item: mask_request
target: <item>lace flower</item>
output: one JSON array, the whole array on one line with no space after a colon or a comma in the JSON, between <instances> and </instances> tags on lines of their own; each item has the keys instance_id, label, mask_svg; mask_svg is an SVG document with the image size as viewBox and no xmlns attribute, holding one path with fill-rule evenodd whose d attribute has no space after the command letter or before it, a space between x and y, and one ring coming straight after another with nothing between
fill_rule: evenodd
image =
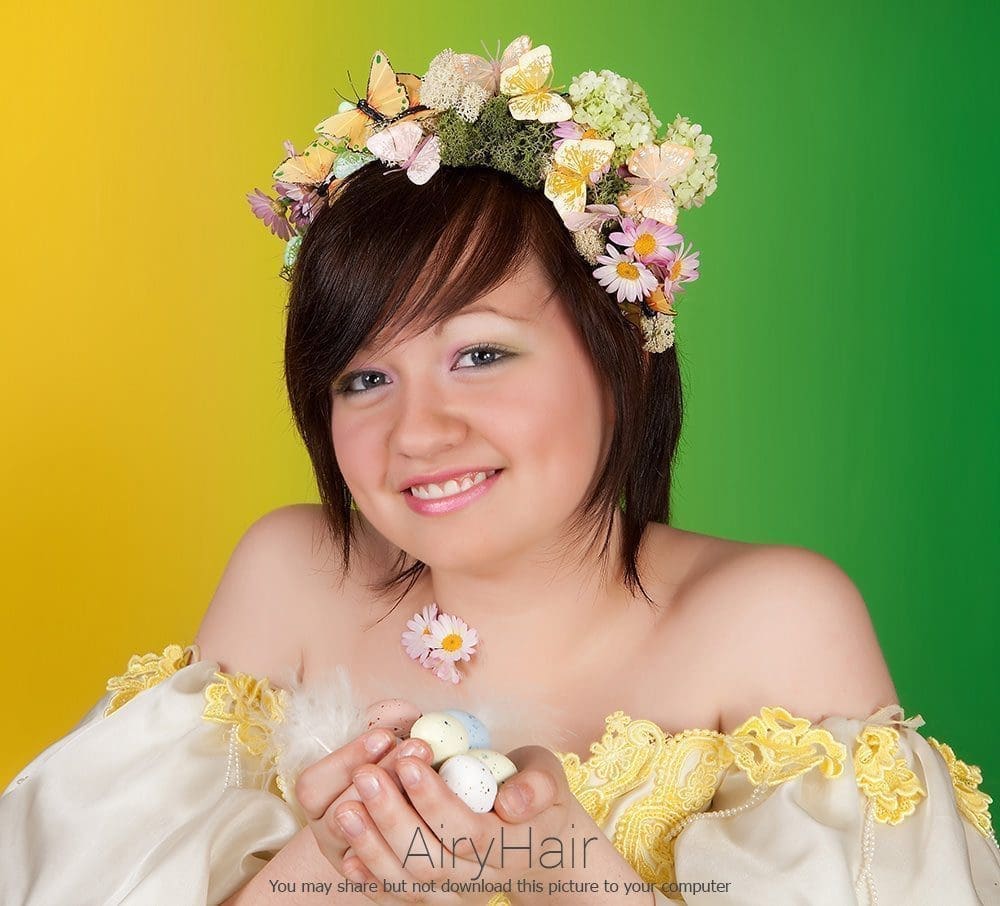
<instances>
[{"instance_id":1,"label":"lace flower","mask_svg":"<svg viewBox=\"0 0 1000 906\"><path fill-rule=\"evenodd\" d=\"M572 234L575 247L581 256L590 264L594 265L598 263L598 259L604 249L604 240L602 235L597 229L587 228L576 231Z\"/></svg>"},{"instance_id":2,"label":"lace flower","mask_svg":"<svg viewBox=\"0 0 1000 906\"><path fill-rule=\"evenodd\" d=\"M640 323L644 339L643 348L647 352L658 353L663 352L672 347L675 340L674 316L658 313L652 318L642 317Z\"/></svg>"},{"instance_id":3,"label":"lace flower","mask_svg":"<svg viewBox=\"0 0 1000 906\"><path fill-rule=\"evenodd\" d=\"M439 53L432 59L427 72L421 79L420 94L421 104L435 110L453 109L467 122L472 123L477 119L490 95L483 86L466 78L459 67L452 49L448 48Z\"/></svg>"}]
</instances>

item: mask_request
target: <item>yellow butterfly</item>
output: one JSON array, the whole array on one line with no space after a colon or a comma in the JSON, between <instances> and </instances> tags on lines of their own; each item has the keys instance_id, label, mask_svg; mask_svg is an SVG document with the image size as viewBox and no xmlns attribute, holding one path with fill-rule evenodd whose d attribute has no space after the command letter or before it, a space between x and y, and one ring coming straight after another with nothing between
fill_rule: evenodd
<instances>
[{"instance_id":1,"label":"yellow butterfly","mask_svg":"<svg viewBox=\"0 0 1000 906\"><path fill-rule=\"evenodd\" d=\"M695 156L693 148L665 141L661 145L649 144L641 146L632 153L627 162L627 167L632 175L624 178L631 185L627 194L620 197L620 207L628 214L640 214L671 226L676 223L677 210L669 181L683 174L689 167Z\"/></svg>"},{"instance_id":2,"label":"yellow butterfly","mask_svg":"<svg viewBox=\"0 0 1000 906\"><path fill-rule=\"evenodd\" d=\"M551 49L546 45L541 45L520 55L516 64L502 71L500 81L501 94L510 96L509 107L512 116L518 120L535 120L545 123L557 122L570 119L572 115L572 108L564 98L549 89L548 83L552 75Z\"/></svg>"},{"instance_id":3,"label":"yellow butterfly","mask_svg":"<svg viewBox=\"0 0 1000 906\"><path fill-rule=\"evenodd\" d=\"M412 73L396 73L392 68L384 52L380 50L373 55L365 97L355 103L345 102L340 110L316 126L314 130L334 139L344 139L352 150L362 150L367 140L376 129L425 110L419 103L420 78Z\"/></svg>"},{"instance_id":4,"label":"yellow butterfly","mask_svg":"<svg viewBox=\"0 0 1000 906\"><path fill-rule=\"evenodd\" d=\"M341 148L326 138L320 138L310 143L300 155L290 156L275 169L272 175L275 180L309 186L315 188L328 185L331 178L335 161Z\"/></svg>"},{"instance_id":5,"label":"yellow butterfly","mask_svg":"<svg viewBox=\"0 0 1000 906\"><path fill-rule=\"evenodd\" d=\"M565 140L554 153L552 168L545 180L544 193L555 205L561 216L574 212L583 212L586 205L586 191L592 172L602 170L610 161L615 149L615 142L608 140L581 139L577 140Z\"/></svg>"},{"instance_id":6,"label":"yellow butterfly","mask_svg":"<svg viewBox=\"0 0 1000 906\"><path fill-rule=\"evenodd\" d=\"M466 81L474 82L482 86L492 98L497 92L501 75L504 70L514 66L522 55L531 49L531 39L526 35L521 35L513 40L499 57L486 59L476 54L456 54L453 60ZM499 52L499 40L497 47Z\"/></svg>"}]
</instances>

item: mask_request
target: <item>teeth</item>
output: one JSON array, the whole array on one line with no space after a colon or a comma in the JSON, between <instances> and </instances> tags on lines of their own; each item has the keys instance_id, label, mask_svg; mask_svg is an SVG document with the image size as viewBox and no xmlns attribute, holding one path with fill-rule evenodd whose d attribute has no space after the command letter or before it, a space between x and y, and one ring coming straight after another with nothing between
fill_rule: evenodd
<instances>
[{"instance_id":1,"label":"teeth","mask_svg":"<svg viewBox=\"0 0 1000 906\"><path fill-rule=\"evenodd\" d=\"M446 481L443 486L435 484L419 485L410 488L411 493L416 497L423 499L435 499L453 495L466 490L483 481L488 477L494 474L496 470L484 472L471 473L463 477L460 482L453 479Z\"/></svg>"}]
</instances>

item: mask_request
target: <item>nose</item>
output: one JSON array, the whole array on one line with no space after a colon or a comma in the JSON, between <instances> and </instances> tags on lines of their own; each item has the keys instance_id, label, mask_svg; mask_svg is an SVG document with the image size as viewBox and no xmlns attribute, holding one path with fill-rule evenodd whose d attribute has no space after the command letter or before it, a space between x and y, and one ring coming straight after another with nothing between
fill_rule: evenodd
<instances>
[{"instance_id":1,"label":"nose","mask_svg":"<svg viewBox=\"0 0 1000 906\"><path fill-rule=\"evenodd\" d=\"M390 451L406 458L425 463L429 466L441 458L438 454L462 443L467 436L468 426L465 419L457 409L455 403L446 398L431 380L411 380L407 388L397 395L398 408L389 439Z\"/></svg>"}]
</instances>

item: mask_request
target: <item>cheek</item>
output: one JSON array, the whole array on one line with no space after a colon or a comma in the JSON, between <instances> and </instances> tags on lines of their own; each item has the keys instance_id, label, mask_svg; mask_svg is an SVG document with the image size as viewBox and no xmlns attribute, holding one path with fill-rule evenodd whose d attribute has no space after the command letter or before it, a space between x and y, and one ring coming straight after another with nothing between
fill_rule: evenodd
<instances>
[{"instance_id":1,"label":"cheek","mask_svg":"<svg viewBox=\"0 0 1000 906\"><path fill-rule=\"evenodd\" d=\"M504 412L494 407L489 423L494 426L486 436L497 436L497 446L511 457L511 465L527 466L523 472L535 475L546 484L549 493L564 487L568 493L575 494L592 479L600 460L603 440L603 415L600 391L590 373L572 374L564 369L557 374L528 381L504 393L502 403Z\"/></svg>"},{"instance_id":2,"label":"cheek","mask_svg":"<svg viewBox=\"0 0 1000 906\"><path fill-rule=\"evenodd\" d=\"M372 427L365 424L363 419L352 419L349 414L338 419L335 414L331 421L331 436L334 452L339 468L349 486L356 490L360 490L370 483L371 476L376 474L381 466L379 455L380 450L384 453L385 445L374 438Z\"/></svg>"}]
</instances>

